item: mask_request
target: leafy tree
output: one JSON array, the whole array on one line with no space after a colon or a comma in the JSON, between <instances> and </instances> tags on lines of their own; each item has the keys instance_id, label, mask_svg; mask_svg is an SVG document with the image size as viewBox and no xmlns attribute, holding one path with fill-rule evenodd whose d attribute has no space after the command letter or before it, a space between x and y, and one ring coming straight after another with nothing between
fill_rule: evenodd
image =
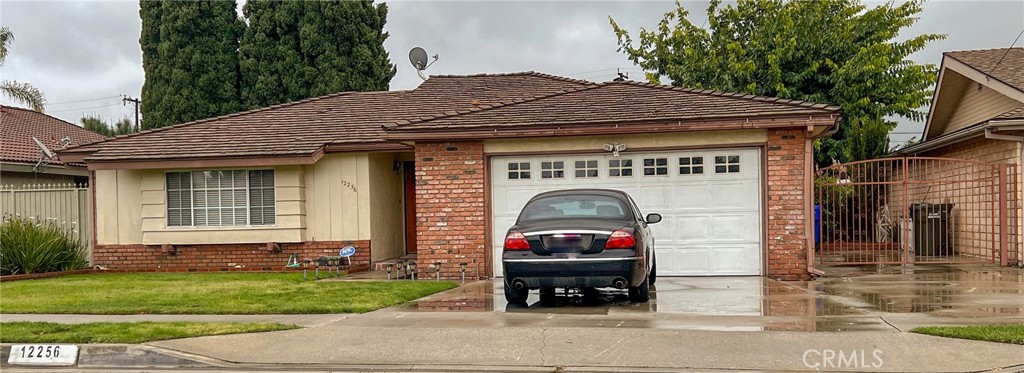
<instances>
[{"instance_id":1,"label":"leafy tree","mask_svg":"<svg viewBox=\"0 0 1024 373\"><path fill-rule=\"evenodd\" d=\"M16 81L8 80L2 80L0 83L0 90L5 96L30 106L33 110L41 112L45 110L45 99L43 93L37 88L27 83L20 83ZM13 42L15 37L12 31L6 26L0 26L0 66L2 66L8 55L10 46Z\"/></svg>"},{"instance_id":2,"label":"leafy tree","mask_svg":"<svg viewBox=\"0 0 1024 373\"><path fill-rule=\"evenodd\" d=\"M908 59L909 55L924 48L929 41L943 39L946 35L924 34L901 41L895 41L901 30L912 25L922 9L922 0L913 0L897 5L890 3L869 8L854 0L788 1L780 0L741 0L734 6L720 7L720 0L713 0L707 10L707 30L685 19L689 12L677 2L675 10L667 13L654 30L641 29L636 44L628 31L609 18L621 51L646 71L648 80L657 83L662 76L668 77L673 85L695 87L836 104L844 108L840 131L829 139L824 139L817 143L816 161L820 164L831 164L833 159L844 162L881 156L888 152L888 134L897 124L889 118L896 116L921 121L927 114L919 109L928 104L937 69L933 64L918 64Z\"/></svg>"},{"instance_id":3,"label":"leafy tree","mask_svg":"<svg viewBox=\"0 0 1024 373\"><path fill-rule=\"evenodd\" d=\"M375 6L372 1L285 1L251 0L246 2L243 11L248 23L239 47L241 79L241 99L244 106L250 108L260 107L343 91L367 91L386 90L396 71L383 45L389 33L382 31L386 21L387 7L383 2Z\"/></svg>"},{"instance_id":4,"label":"leafy tree","mask_svg":"<svg viewBox=\"0 0 1024 373\"><path fill-rule=\"evenodd\" d=\"M237 17L235 1L204 0L200 1L140 0L140 11L142 26L140 42L143 53L144 80L141 111L145 119L144 128L155 128L238 111L240 107L238 85L239 80L237 51L240 36L245 26L243 21Z\"/></svg>"},{"instance_id":5,"label":"leafy tree","mask_svg":"<svg viewBox=\"0 0 1024 373\"><path fill-rule=\"evenodd\" d=\"M138 130L128 118L124 118L111 125L104 121L101 117L89 115L80 118L79 122L85 129L108 137L120 136L138 132Z\"/></svg>"}]
</instances>

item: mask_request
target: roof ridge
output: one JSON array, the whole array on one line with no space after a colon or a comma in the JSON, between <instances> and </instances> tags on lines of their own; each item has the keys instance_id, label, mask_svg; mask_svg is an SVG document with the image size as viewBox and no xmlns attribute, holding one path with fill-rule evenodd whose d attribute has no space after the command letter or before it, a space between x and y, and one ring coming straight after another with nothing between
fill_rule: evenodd
<instances>
[{"instance_id":1,"label":"roof ridge","mask_svg":"<svg viewBox=\"0 0 1024 373\"><path fill-rule=\"evenodd\" d=\"M962 50L946 51L942 53L944 54L960 53L967 52L983 52L998 51L1002 51L1016 49L1024 49L1024 46L1015 46L1011 47L996 48L978 49L968 49Z\"/></svg>"},{"instance_id":2,"label":"roof ridge","mask_svg":"<svg viewBox=\"0 0 1024 373\"><path fill-rule=\"evenodd\" d=\"M448 111L443 113L423 116L416 118L402 120L394 122L390 124L384 124L385 129L421 123L429 121L452 117L496 109L516 105L522 103L536 101L549 98L604 87L608 85L605 83L592 83L594 84L575 88L565 89L551 93L524 98L519 98L491 105L484 105L466 110Z\"/></svg>"},{"instance_id":3,"label":"roof ridge","mask_svg":"<svg viewBox=\"0 0 1024 373\"><path fill-rule=\"evenodd\" d=\"M836 105L800 100L741 93L721 91L710 89L701 89L689 87L678 87L670 85L649 83L629 80L607 82L610 84L620 84L640 86L698 94L709 96L727 97L762 102L782 104L798 107L838 110L842 108Z\"/></svg>"},{"instance_id":4,"label":"roof ridge","mask_svg":"<svg viewBox=\"0 0 1024 373\"><path fill-rule=\"evenodd\" d=\"M57 117L48 114L44 112L36 111L31 109L7 105L0 104L0 108L5 109L13 109L28 112L34 114L39 114L60 122L65 124L98 136L106 138L103 140L97 141L93 143L109 140L110 138L98 133L89 130L72 122L69 122Z\"/></svg>"},{"instance_id":5,"label":"roof ridge","mask_svg":"<svg viewBox=\"0 0 1024 373\"><path fill-rule=\"evenodd\" d=\"M237 117L279 108L284 107L289 107L314 101L360 93L399 92L405 91L370 91L366 92L356 91L343 91L299 100L252 109L245 111L237 112L211 117L204 118L183 123L140 131L135 133L108 138L104 140L67 147L64 151L111 141L127 138L131 138L145 134L164 131L189 126L195 125L217 120Z\"/></svg>"},{"instance_id":6,"label":"roof ridge","mask_svg":"<svg viewBox=\"0 0 1024 373\"><path fill-rule=\"evenodd\" d=\"M586 80L544 73L531 70L524 71L501 73L486 73L464 74L444 74L430 75L429 78L462 78L485 77L521 76L534 76L559 81L570 82L589 85L594 85L599 83Z\"/></svg>"}]
</instances>

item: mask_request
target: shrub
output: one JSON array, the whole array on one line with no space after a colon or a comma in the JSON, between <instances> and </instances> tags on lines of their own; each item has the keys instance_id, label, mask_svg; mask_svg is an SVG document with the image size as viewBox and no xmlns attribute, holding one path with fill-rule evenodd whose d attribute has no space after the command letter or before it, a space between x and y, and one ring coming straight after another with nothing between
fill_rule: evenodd
<instances>
[{"instance_id":1,"label":"shrub","mask_svg":"<svg viewBox=\"0 0 1024 373\"><path fill-rule=\"evenodd\" d=\"M27 218L7 215L0 226L0 275L25 274L71 270L85 268L88 264L87 249L76 234L74 228L68 228L52 219Z\"/></svg>"}]
</instances>

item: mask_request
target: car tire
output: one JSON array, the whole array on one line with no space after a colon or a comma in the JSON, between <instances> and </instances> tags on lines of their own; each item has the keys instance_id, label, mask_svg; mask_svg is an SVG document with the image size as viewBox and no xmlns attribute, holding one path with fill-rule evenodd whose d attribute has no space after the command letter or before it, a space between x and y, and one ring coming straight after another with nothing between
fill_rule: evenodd
<instances>
[{"instance_id":1,"label":"car tire","mask_svg":"<svg viewBox=\"0 0 1024 373\"><path fill-rule=\"evenodd\" d=\"M529 292L526 288L518 290L514 288L508 284L504 284L504 293L506 301L510 304L521 305L526 305Z\"/></svg>"},{"instance_id":2,"label":"car tire","mask_svg":"<svg viewBox=\"0 0 1024 373\"><path fill-rule=\"evenodd\" d=\"M645 303L649 301L650 297L650 286L649 278L645 278L639 286L635 287L629 287L628 290L629 298L630 302L637 303Z\"/></svg>"},{"instance_id":3,"label":"car tire","mask_svg":"<svg viewBox=\"0 0 1024 373\"><path fill-rule=\"evenodd\" d=\"M555 303L556 299L556 289L551 287L544 287L546 288L541 288L539 292L540 296L540 300L541 304L547 305L551 305Z\"/></svg>"},{"instance_id":4,"label":"car tire","mask_svg":"<svg viewBox=\"0 0 1024 373\"><path fill-rule=\"evenodd\" d=\"M648 281L651 286L655 283L657 274L656 260L656 256L652 256L652 264L650 272L648 276L649 280Z\"/></svg>"}]
</instances>

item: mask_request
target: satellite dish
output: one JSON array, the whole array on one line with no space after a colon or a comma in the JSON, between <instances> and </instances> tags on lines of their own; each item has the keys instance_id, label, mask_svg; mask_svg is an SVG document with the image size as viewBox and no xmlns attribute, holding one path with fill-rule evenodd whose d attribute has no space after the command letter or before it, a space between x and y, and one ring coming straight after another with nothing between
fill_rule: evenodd
<instances>
[{"instance_id":1,"label":"satellite dish","mask_svg":"<svg viewBox=\"0 0 1024 373\"><path fill-rule=\"evenodd\" d=\"M428 79L423 75L422 71L426 69L439 59L439 55L435 54L433 57L433 61L428 62L428 54L422 47L415 47L410 50L409 55L410 61L416 70L422 80L426 81Z\"/></svg>"},{"instance_id":2,"label":"satellite dish","mask_svg":"<svg viewBox=\"0 0 1024 373\"><path fill-rule=\"evenodd\" d=\"M48 148L43 142L38 139L34 137L32 137L33 139L41 150L43 156L48 159L51 159L55 157L54 153L50 150Z\"/></svg>"},{"instance_id":3,"label":"satellite dish","mask_svg":"<svg viewBox=\"0 0 1024 373\"><path fill-rule=\"evenodd\" d=\"M428 57L427 53L423 48L419 47L414 47L409 53L410 61L414 67L418 70L423 70L427 67L428 63Z\"/></svg>"}]
</instances>

